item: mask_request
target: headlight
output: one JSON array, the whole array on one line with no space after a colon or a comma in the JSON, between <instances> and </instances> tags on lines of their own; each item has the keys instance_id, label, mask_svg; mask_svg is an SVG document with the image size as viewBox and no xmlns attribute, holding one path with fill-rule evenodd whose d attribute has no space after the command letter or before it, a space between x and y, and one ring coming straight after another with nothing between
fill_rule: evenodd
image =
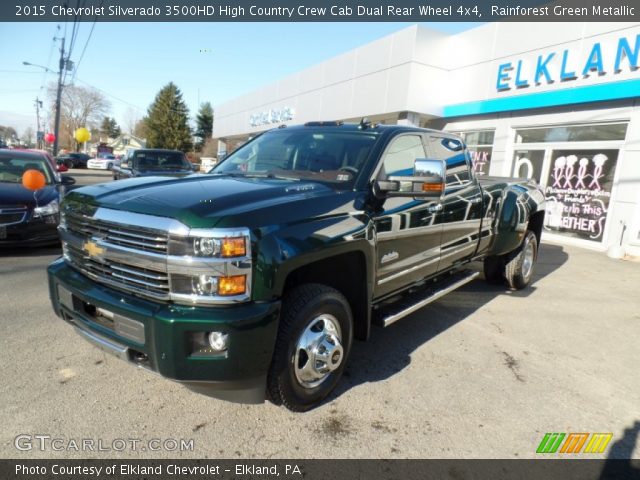
<instances>
[{"instance_id":1,"label":"headlight","mask_svg":"<svg viewBox=\"0 0 640 480\"><path fill-rule=\"evenodd\" d=\"M205 257L232 258L243 257L247 256L248 246L250 239L247 235L222 237L209 236L203 233L203 236L175 237L170 240L169 251L171 255Z\"/></svg>"},{"instance_id":2,"label":"headlight","mask_svg":"<svg viewBox=\"0 0 640 480\"><path fill-rule=\"evenodd\" d=\"M59 213L59 204L58 200L54 200L44 206L40 207L36 207L34 210L34 217L42 217L52 215Z\"/></svg>"}]
</instances>

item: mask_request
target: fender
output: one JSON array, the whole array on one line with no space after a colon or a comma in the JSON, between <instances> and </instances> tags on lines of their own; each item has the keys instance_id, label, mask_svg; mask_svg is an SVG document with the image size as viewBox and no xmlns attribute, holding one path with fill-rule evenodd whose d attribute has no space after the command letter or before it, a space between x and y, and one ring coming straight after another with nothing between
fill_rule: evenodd
<instances>
[{"instance_id":1,"label":"fender","mask_svg":"<svg viewBox=\"0 0 640 480\"><path fill-rule=\"evenodd\" d=\"M373 223L365 214L358 212L352 214L318 218L290 225L270 232L259 239L253 282L254 287L253 296L256 301L263 301L282 298L292 274L298 274L308 268L322 267L322 273L326 278L318 279L338 289L350 300L355 318L365 320L359 326L359 337L367 337L369 333L371 305L375 275L373 268L375 264L375 240ZM349 276L352 266L344 263L362 259L354 264L365 270L353 273L353 279ZM352 291L362 292L363 298L349 298Z\"/></svg>"},{"instance_id":2,"label":"fender","mask_svg":"<svg viewBox=\"0 0 640 480\"><path fill-rule=\"evenodd\" d=\"M501 255L512 251L519 246L526 233L529 221L534 213L544 210L544 197L538 186L528 188L521 185L508 185L503 191L499 201L497 213L495 217L493 229L493 237L494 241L490 249L490 255Z\"/></svg>"}]
</instances>

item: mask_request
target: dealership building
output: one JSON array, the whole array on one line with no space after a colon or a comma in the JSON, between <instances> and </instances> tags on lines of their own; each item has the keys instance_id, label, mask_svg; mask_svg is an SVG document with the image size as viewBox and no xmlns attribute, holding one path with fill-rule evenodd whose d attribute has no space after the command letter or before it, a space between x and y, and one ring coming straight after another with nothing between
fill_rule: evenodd
<instances>
[{"instance_id":1,"label":"dealership building","mask_svg":"<svg viewBox=\"0 0 640 480\"><path fill-rule=\"evenodd\" d=\"M534 177L542 186L548 201L544 237L552 241L609 251L621 245L629 255L640 256L640 24L613 23L491 23L453 35L414 26L367 44L217 106L214 137L219 139L219 156L262 131L284 124L297 124L318 120L359 121L363 116L377 123L414 125L460 133L472 153L474 171L479 175Z\"/></svg>"}]
</instances>

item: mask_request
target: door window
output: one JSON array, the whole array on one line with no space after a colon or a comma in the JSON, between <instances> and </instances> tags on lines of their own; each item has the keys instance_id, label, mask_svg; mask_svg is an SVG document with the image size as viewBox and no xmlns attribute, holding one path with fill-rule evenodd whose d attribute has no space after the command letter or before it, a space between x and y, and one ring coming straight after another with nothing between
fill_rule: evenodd
<instances>
[{"instance_id":1,"label":"door window","mask_svg":"<svg viewBox=\"0 0 640 480\"><path fill-rule=\"evenodd\" d=\"M457 139L430 134L428 137L428 149L430 153L430 158L438 160L444 160L446 163L446 188L448 189L467 185L471 179L471 173L469 168L470 162L468 151L463 148L463 144Z\"/></svg>"}]
</instances>

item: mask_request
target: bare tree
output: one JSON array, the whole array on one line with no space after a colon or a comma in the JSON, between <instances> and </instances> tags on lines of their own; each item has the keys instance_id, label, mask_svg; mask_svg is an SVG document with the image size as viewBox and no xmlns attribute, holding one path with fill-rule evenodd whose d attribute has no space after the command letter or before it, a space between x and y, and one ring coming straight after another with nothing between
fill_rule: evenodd
<instances>
[{"instance_id":1,"label":"bare tree","mask_svg":"<svg viewBox=\"0 0 640 480\"><path fill-rule=\"evenodd\" d=\"M128 107L125 111L124 116L124 126L127 133L135 135L136 127L140 121L142 117L141 113L137 110L132 107Z\"/></svg>"},{"instance_id":2,"label":"bare tree","mask_svg":"<svg viewBox=\"0 0 640 480\"><path fill-rule=\"evenodd\" d=\"M71 148L75 146L74 133L77 128L84 127L91 130L98 127L101 120L110 111L111 105L107 98L100 92L94 88L75 85L69 85L64 87L61 99L61 123L60 140L67 148ZM48 95L51 101L54 102L56 93L54 85L50 85L48 91Z\"/></svg>"},{"instance_id":3,"label":"bare tree","mask_svg":"<svg viewBox=\"0 0 640 480\"><path fill-rule=\"evenodd\" d=\"M34 144L34 138L35 134L33 128L29 126L24 130L22 134L21 139L27 147L32 147Z\"/></svg>"}]
</instances>

